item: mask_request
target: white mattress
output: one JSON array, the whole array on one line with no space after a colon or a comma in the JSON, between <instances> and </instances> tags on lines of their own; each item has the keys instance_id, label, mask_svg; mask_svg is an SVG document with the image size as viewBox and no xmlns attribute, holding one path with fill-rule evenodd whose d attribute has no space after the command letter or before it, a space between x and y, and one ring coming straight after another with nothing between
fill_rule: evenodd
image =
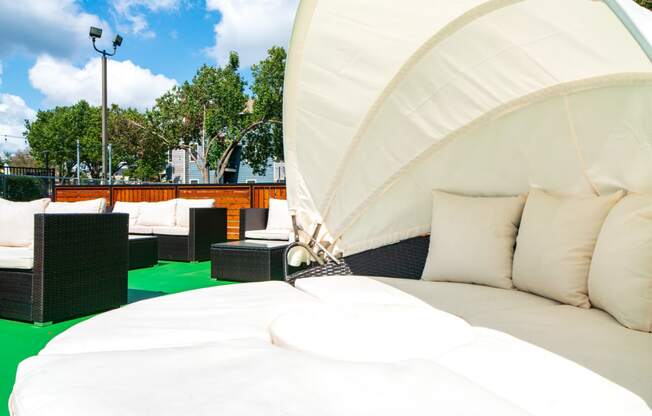
<instances>
[{"instance_id":1,"label":"white mattress","mask_svg":"<svg viewBox=\"0 0 652 416\"><path fill-rule=\"evenodd\" d=\"M497 331L473 327L444 312L433 311L425 303L384 284L360 277L304 279L299 290L280 282L253 283L203 289L139 302L78 324L52 340L40 354L20 364L10 404L14 416L57 415L224 415L518 415L651 415L645 402L625 389L561 357ZM358 354L356 359L335 359L320 352L273 345L268 328L280 317L328 307L354 311L386 308L423 309L425 318L406 323L403 332L413 342L420 342L419 334L437 330L445 343L470 334L464 342L453 343L428 357L414 355L414 348L394 348L389 355L374 354L372 360ZM353 332L351 340L358 348L377 348ZM320 324L326 332L334 321Z\"/></svg>"}]
</instances>

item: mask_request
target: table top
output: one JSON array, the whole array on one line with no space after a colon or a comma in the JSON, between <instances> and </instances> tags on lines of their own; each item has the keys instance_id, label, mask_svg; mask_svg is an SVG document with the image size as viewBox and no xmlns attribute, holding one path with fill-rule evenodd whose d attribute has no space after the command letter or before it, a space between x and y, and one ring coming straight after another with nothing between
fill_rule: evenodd
<instances>
[{"instance_id":1,"label":"table top","mask_svg":"<svg viewBox=\"0 0 652 416\"><path fill-rule=\"evenodd\" d=\"M153 235L131 235L131 234L128 236L129 240L134 240L153 239L158 239L158 237Z\"/></svg>"},{"instance_id":2,"label":"table top","mask_svg":"<svg viewBox=\"0 0 652 416\"><path fill-rule=\"evenodd\" d=\"M241 240L239 241L234 241L223 243L218 243L211 245L211 248L224 248L256 250L271 250L276 249L283 248L289 245L290 243L286 241L260 240Z\"/></svg>"}]
</instances>

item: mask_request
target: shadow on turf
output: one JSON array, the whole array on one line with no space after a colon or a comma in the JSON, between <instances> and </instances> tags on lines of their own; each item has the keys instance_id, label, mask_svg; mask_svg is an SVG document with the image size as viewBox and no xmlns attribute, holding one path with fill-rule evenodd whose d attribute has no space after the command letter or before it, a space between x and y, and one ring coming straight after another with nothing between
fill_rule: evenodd
<instances>
[{"instance_id":1,"label":"shadow on turf","mask_svg":"<svg viewBox=\"0 0 652 416\"><path fill-rule=\"evenodd\" d=\"M166 294L165 292L134 289L128 289L128 303L130 304L139 301L152 298L158 297Z\"/></svg>"}]
</instances>

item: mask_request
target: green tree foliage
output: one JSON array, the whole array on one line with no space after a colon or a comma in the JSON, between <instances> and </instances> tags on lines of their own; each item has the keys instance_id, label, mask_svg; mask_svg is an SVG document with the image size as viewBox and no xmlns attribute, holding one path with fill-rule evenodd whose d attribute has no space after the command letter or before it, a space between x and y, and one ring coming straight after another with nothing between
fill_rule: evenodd
<instances>
[{"instance_id":1,"label":"green tree foliage","mask_svg":"<svg viewBox=\"0 0 652 416\"><path fill-rule=\"evenodd\" d=\"M652 0L635 0L637 3L651 10L652 10Z\"/></svg>"},{"instance_id":2,"label":"green tree foliage","mask_svg":"<svg viewBox=\"0 0 652 416\"><path fill-rule=\"evenodd\" d=\"M282 106L283 82L286 54L283 48L275 47L269 50L267 58L252 68L253 82L251 89L253 96L249 98L245 92L246 83L239 72L239 59L237 53L231 52L228 64L223 67L204 65L198 70L192 80L172 89L157 100L156 105L147 115L148 124L140 126L163 140L171 148L188 149L191 158L197 165L205 181L209 182L209 172L213 167L218 171L216 180L222 177L232 155L239 145L243 146L243 157L258 171L264 170L268 158L282 159Z\"/></svg>"},{"instance_id":3,"label":"green tree foliage","mask_svg":"<svg viewBox=\"0 0 652 416\"><path fill-rule=\"evenodd\" d=\"M76 162L76 141L80 140L80 157L81 163L93 178L98 178L101 173L101 109L90 105L85 101L81 101L71 106L63 106L38 112L35 120L26 122L26 137L29 143L31 154L40 165L44 164L45 152L47 152L51 166L55 166L60 176L71 176ZM128 121L132 119L143 122L147 117L133 109L122 109L114 105L109 112L109 135L112 146L112 167L113 173L123 166L133 166L137 176L146 179L156 175L163 169L165 162L165 146L160 144L160 140L147 137L141 129L136 128Z\"/></svg>"}]
</instances>

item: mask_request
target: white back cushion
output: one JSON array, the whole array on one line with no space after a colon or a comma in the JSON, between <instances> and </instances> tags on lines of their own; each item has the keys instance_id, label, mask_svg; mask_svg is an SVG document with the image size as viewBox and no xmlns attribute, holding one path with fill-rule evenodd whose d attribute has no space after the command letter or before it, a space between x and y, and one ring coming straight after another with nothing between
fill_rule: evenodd
<instances>
[{"instance_id":1,"label":"white back cushion","mask_svg":"<svg viewBox=\"0 0 652 416\"><path fill-rule=\"evenodd\" d=\"M33 244L34 230L34 215L44 213L50 199L43 199L27 202L16 202L0 199L0 246L17 247L27 247Z\"/></svg>"},{"instance_id":2,"label":"white back cushion","mask_svg":"<svg viewBox=\"0 0 652 416\"><path fill-rule=\"evenodd\" d=\"M473 283L508 289L512 288L512 266L515 240L525 201L524 196L506 197L471 197L454 195L434 190L430 246L422 279L430 281L445 281L465 283Z\"/></svg>"},{"instance_id":3,"label":"white back cushion","mask_svg":"<svg viewBox=\"0 0 652 416\"><path fill-rule=\"evenodd\" d=\"M292 228L291 218L289 212L287 200L269 198L269 206L268 219L266 227L267 230L291 230Z\"/></svg>"},{"instance_id":4,"label":"white back cushion","mask_svg":"<svg viewBox=\"0 0 652 416\"><path fill-rule=\"evenodd\" d=\"M176 225L176 208L177 200L169 200L167 201L147 203L142 203L136 224L143 226L160 226L171 227Z\"/></svg>"},{"instance_id":5,"label":"white back cushion","mask_svg":"<svg viewBox=\"0 0 652 416\"><path fill-rule=\"evenodd\" d=\"M117 201L114 205L112 212L115 213L125 213L129 215L129 225L136 225L142 203L138 202L131 202Z\"/></svg>"},{"instance_id":6,"label":"white back cushion","mask_svg":"<svg viewBox=\"0 0 652 416\"><path fill-rule=\"evenodd\" d=\"M537 189L532 189L526 202L517 239L513 270L513 281L516 288L578 307L589 308L588 287L589 267L598 235L605 219L610 210L623 196L623 192L597 197L568 197L549 194Z\"/></svg>"},{"instance_id":7,"label":"white back cushion","mask_svg":"<svg viewBox=\"0 0 652 416\"><path fill-rule=\"evenodd\" d=\"M101 213L105 212L106 206L106 202L104 198L99 198L97 199L75 202L52 202L48 204L44 212L48 214L67 213Z\"/></svg>"},{"instance_id":8,"label":"white back cushion","mask_svg":"<svg viewBox=\"0 0 652 416\"><path fill-rule=\"evenodd\" d=\"M209 208L213 207L214 203L214 199L177 199L176 212L176 225L179 227L189 227L189 218L190 218L189 214L190 208Z\"/></svg>"},{"instance_id":9,"label":"white back cushion","mask_svg":"<svg viewBox=\"0 0 652 416\"><path fill-rule=\"evenodd\" d=\"M604 310L616 318L620 323L629 328L652 333L652 196L632 194L622 199L609 213L600 232L590 268L588 284L590 302L596 307Z\"/></svg>"}]
</instances>

